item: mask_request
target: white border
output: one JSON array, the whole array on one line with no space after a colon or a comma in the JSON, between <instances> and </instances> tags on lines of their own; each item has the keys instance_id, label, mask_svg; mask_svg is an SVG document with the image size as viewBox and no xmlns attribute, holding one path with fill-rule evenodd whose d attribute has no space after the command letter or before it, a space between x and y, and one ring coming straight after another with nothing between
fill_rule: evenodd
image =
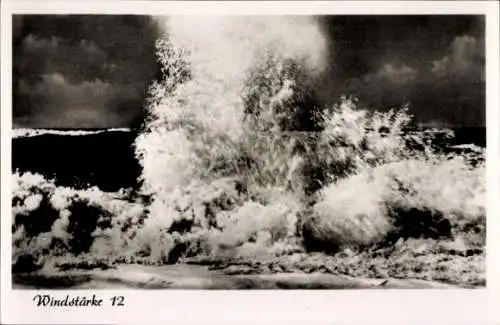
<instances>
[{"instance_id":1,"label":"white border","mask_svg":"<svg viewBox=\"0 0 500 325\"><path fill-rule=\"evenodd\" d=\"M500 267L498 250L500 246L500 223L498 218L500 137L499 132L499 7L497 1L392 1L286 2L282 1L264 2L207 2L89 1L4 1L1 12L1 127L1 230L1 323L90 324L123 323L222 324L420 324L500 324ZM362 290L340 291L150 291L133 290L105 291L43 291L61 295L69 294L82 295L95 293L104 298L119 294L126 296L126 307L83 308L76 310L36 309L31 300L36 291L12 290L10 266L11 246L10 178L11 136L11 13L63 14L90 13L94 14L195 15L229 14L233 15L292 14L353 14L486 14L487 140L488 223L487 232L487 289L471 290Z\"/></svg>"}]
</instances>

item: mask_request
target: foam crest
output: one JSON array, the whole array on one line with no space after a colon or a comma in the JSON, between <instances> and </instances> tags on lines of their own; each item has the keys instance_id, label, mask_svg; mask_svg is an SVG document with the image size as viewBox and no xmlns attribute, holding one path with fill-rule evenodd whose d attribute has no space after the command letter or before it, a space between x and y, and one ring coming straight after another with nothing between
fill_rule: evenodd
<instances>
[{"instance_id":1,"label":"foam crest","mask_svg":"<svg viewBox=\"0 0 500 325\"><path fill-rule=\"evenodd\" d=\"M324 68L326 61L327 42L319 24L314 17L290 16L234 16L186 17L178 16L169 18L165 24L168 33L175 37L175 40L191 51L190 61L195 71L199 72L203 70L226 80L241 81L247 71L252 65L256 57L265 51L270 51L283 58L303 60L311 71L319 71Z\"/></svg>"}]
</instances>

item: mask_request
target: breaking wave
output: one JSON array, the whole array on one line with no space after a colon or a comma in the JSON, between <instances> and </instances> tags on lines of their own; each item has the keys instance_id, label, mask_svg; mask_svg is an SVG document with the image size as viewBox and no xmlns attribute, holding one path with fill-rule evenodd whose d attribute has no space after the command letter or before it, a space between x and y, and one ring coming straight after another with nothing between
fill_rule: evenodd
<instances>
[{"instance_id":1,"label":"breaking wave","mask_svg":"<svg viewBox=\"0 0 500 325\"><path fill-rule=\"evenodd\" d=\"M85 130L67 130L45 129L33 129L21 128L17 128L12 130L12 138L16 138L33 137L42 135L47 134L55 135L74 136L82 136L86 135L97 134L105 132L126 132L131 130L127 128L115 128L100 130L93 130L89 131Z\"/></svg>"}]
</instances>

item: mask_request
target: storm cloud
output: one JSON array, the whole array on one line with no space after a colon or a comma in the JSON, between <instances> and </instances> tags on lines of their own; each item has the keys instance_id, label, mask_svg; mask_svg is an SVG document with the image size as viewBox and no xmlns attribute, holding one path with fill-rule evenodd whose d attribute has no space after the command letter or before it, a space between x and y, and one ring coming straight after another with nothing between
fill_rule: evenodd
<instances>
[{"instance_id":1,"label":"storm cloud","mask_svg":"<svg viewBox=\"0 0 500 325\"><path fill-rule=\"evenodd\" d=\"M380 110L399 107L408 103L418 125L485 126L485 61L484 16L442 16L436 15L431 16L333 16L323 19L331 41L331 63L329 71L325 73L321 91L325 102L330 103L335 102L340 95L355 95L366 108Z\"/></svg>"},{"instance_id":2,"label":"storm cloud","mask_svg":"<svg viewBox=\"0 0 500 325\"><path fill-rule=\"evenodd\" d=\"M154 19L144 16L14 16L13 79L13 92L14 100L13 117L14 127L83 128L98 128L130 126L139 123L142 117L142 107L149 83L154 79L158 72L155 55L155 44L159 31Z\"/></svg>"},{"instance_id":3,"label":"storm cloud","mask_svg":"<svg viewBox=\"0 0 500 325\"><path fill-rule=\"evenodd\" d=\"M321 105L332 105L343 95L358 97L361 106L374 110L384 110L401 106L408 103L417 123L424 125L485 126L485 21L483 16L448 15L406 16L327 16L311 17L320 23L328 48L328 56L316 83ZM143 120L143 108L148 86L159 74L155 53L155 42L160 34L159 20L148 16L84 15L21 15L13 18L13 127L79 128L134 127ZM207 33L217 32L208 28Z\"/></svg>"}]
</instances>

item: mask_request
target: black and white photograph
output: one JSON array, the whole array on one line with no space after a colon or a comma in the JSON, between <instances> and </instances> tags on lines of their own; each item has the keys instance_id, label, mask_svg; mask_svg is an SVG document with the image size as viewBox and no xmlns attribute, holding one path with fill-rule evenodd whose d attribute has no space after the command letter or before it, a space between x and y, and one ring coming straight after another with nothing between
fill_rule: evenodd
<instances>
[{"instance_id":1,"label":"black and white photograph","mask_svg":"<svg viewBox=\"0 0 500 325\"><path fill-rule=\"evenodd\" d=\"M379 289L483 290L488 287L486 242L488 205L487 154L488 115L487 104L487 14L390 14L351 13L175 15L167 10L149 13L13 13L11 17L11 83L2 90L2 97L10 96L11 108L2 106L2 119L10 114L8 171L2 166L2 212L2 238L9 230L10 264L9 286L15 291L39 292L30 305L54 306L67 304L93 306L85 297L75 298L57 293L79 289L77 296L99 295L100 290L127 290L292 291L299 290L321 292ZM123 296L116 296L112 304L120 306Z\"/></svg>"}]
</instances>

